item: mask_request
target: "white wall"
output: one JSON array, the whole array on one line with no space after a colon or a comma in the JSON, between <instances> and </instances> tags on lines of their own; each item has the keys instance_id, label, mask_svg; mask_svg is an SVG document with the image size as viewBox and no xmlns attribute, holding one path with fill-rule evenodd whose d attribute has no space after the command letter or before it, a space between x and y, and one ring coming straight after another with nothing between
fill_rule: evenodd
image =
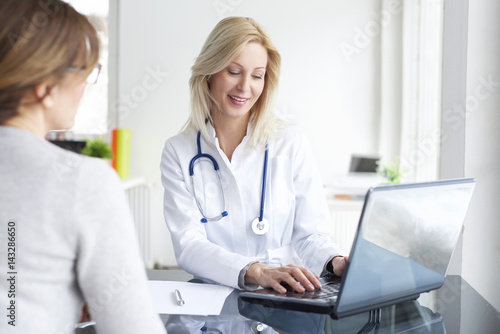
<instances>
[{"instance_id":1,"label":"white wall","mask_svg":"<svg viewBox=\"0 0 500 334\"><path fill-rule=\"evenodd\" d=\"M118 87L114 105L117 109L118 126L133 128L132 165L132 176L144 176L153 186L152 215L154 227L153 238L155 258L165 264L175 265L175 261L162 211L162 190L159 166L164 141L177 133L188 117L188 82L191 66L209 32L223 16L250 16L264 26L275 43L283 58L281 82L277 108L279 112L289 114L306 132L314 148L325 184L331 182L335 174L347 171L351 153L376 154L378 147L378 106L379 35L377 27L380 11L380 0L351 2L320 0L308 1L272 0L171 1L155 0L136 1L124 0L118 2L118 58L117 71Z\"/></svg>"},{"instance_id":2,"label":"white wall","mask_svg":"<svg viewBox=\"0 0 500 334\"><path fill-rule=\"evenodd\" d=\"M465 176L477 177L477 185L465 225L463 240L462 276L487 300L498 310L500 310L500 286L497 281L500 274L500 151L500 22L497 17L500 12L500 1L472 0L469 3L469 20L467 72L467 86L465 124Z\"/></svg>"}]
</instances>

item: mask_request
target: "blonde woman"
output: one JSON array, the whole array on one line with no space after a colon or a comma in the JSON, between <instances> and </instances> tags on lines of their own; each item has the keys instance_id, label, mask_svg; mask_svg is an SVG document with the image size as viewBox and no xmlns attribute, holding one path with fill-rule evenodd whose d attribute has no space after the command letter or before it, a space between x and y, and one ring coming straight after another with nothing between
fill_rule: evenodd
<instances>
[{"instance_id":1,"label":"blonde woman","mask_svg":"<svg viewBox=\"0 0 500 334\"><path fill-rule=\"evenodd\" d=\"M192 75L190 80L191 106L190 116L184 130L166 142L161 161L162 181L165 189L164 204L165 220L170 231L178 264L187 271L198 277L240 289L253 289L259 286L270 287L283 294L286 290L282 282L301 292L321 287L317 277L324 270L332 270L338 275L342 275L346 260L335 247L328 232L329 214L320 179L311 151L303 135L276 118L273 111L273 101L278 85L281 60L280 55L260 25L250 18L232 17L220 21L208 37L192 68Z\"/></svg>"},{"instance_id":2,"label":"blonde woman","mask_svg":"<svg viewBox=\"0 0 500 334\"><path fill-rule=\"evenodd\" d=\"M162 323L152 306L143 265L136 242L133 225L119 178L110 167L96 159L81 156L56 147L43 138L49 130L72 128L77 108L86 86L96 81L100 70L98 37L88 20L63 1L1 0L0 5L0 260L2 269L0 285L0 304L3 310L0 333L73 333L85 301L99 333L165 333Z\"/></svg>"}]
</instances>

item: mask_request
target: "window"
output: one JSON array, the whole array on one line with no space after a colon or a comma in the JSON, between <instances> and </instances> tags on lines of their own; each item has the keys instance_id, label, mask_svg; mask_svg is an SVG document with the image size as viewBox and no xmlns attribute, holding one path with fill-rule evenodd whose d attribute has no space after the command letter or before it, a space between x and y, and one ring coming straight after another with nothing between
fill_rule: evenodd
<instances>
[{"instance_id":1,"label":"window","mask_svg":"<svg viewBox=\"0 0 500 334\"><path fill-rule=\"evenodd\" d=\"M77 11L87 16L96 29L98 33L101 43L101 53L100 62L102 67L99 79L95 85L88 86L75 119L75 124L71 131L78 135L102 135L107 133L108 127L108 71L109 37L108 30L109 4L109 0L67 0Z\"/></svg>"}]
</instances>

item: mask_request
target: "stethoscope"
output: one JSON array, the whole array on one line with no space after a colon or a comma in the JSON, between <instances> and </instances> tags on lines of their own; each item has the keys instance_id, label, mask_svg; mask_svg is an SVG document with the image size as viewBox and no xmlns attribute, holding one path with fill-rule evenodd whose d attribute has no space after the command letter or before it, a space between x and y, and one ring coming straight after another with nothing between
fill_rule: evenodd
<instances>
[{"instance_id":1,"label":"stethoscope","mask_svg":"<svg viewBox=\"0 0 500 334\"><path fill-rule=\"evenodd\" d=\"M212 156L201 151L201 132L198 130L197 139L197 154L190 160L189 171L191 178L194 197L199 210L203 218L201 218L201 223L206 223L209 221L217 221L228 215L225 206L226 206L224 189L223 188L218 164ZM219 186L222 194L223 206L222 213L214 217L209 217L204 213L196 195L196 192L194 184L194 165L197 160L203 158L209 159L212 163L217 174L219 182ZM267 233L269 229L269 222L264 217L264 208L267 179L268 151L268 144L266 144L263 171L263 175L261 199L260 215L252 221L252 231L258 235L263 235Z\"/></svg>"}]
</instances>

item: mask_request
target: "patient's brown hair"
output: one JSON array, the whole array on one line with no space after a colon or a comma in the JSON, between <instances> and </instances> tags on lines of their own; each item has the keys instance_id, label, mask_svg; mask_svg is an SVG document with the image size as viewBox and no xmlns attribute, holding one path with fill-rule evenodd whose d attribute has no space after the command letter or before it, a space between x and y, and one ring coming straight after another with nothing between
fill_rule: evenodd
<instances>
[{"instance_id":1,"label":"patient's brown hair","mask_svg":"<svg viewBox=\"0 0 500 334\"><path fill-rule=\"evenodd\" d=\"M22 99L26 93L44 80L50 80L52 87L61 82L77 57L84 60L84 70L88 75L96 65L99 58L99 41L96 31L86 17L78 13L71 5L59 0L1 0L0 5L0 125L15 115Z\"/></svg>"}]
</instances>

